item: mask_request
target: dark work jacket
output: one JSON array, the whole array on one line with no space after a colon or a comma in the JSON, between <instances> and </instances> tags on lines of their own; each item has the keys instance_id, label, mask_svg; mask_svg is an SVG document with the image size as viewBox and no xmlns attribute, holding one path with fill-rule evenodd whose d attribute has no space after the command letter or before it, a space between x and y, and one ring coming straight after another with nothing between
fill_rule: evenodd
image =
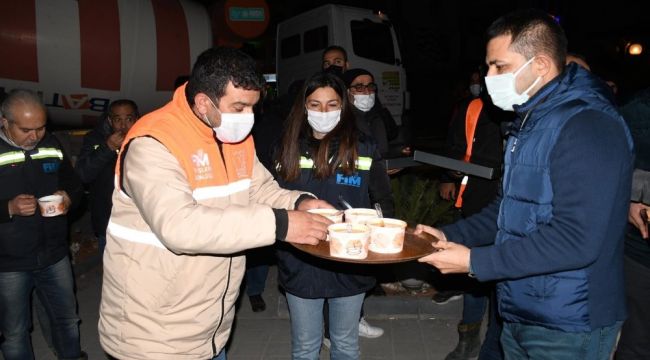
<instances>
[{"instance_id":1,"label":"dark work jacket","mask_svg":"<svg viewBox=\"0 0 650 360\"><path fill-rule=\"evenodd\" d=\"M105 236L112 206L112 195L114 188L114 182L115 166L117 158L117 152L110 149L106 143L106 139L112 134L112 129L108 122L108 119L106 119L84 137L82 147L75 168L79 176L84 183L89 184L89 202L93 229L96 235L100 236Z\"/></svg>"},{"instance_id":2,"label":"dark work jacket","mask_svg":"<svg viewBox=\"0 0 650 360\"><path fill-rule=\"evenodd\" d=\"M0 272L30 271L44 268L57 262L68 254L68 237L67 216L42 217L38 208L33 216L17 216L9 217L8 208L8 201L21 194L33 195L37 198L50 195L59 190L65 190L73 202L69 212L79 203L84 190L73 169L68 157L64 155L63 148L57 139L50 134L46 135L34 150L26 151L16 147L0 139L0 205L0 266Z\"/></svg>"},{"instance_id":3,"label":"dark work jacket","mask_svg":"<svg viewBox=\"0 0 650 360\"><path fill-rule=\"evenodd\" d=\"M372 108L366 112L360 110L353 106L352 109L355 116L357 128L366 135L372 137L376 140L378 149L382 157L387 158L389 157L389 142L398 136L399 130L389 111L378 102L376 102ZM401 153L396 155L401 157Z\"/></svg>"},{"instance_id":4,"label":"dark work jacket","mask_svg":"<svg viewBox=\"0 0 650 360\"><path fill-rule=\"evenodd\" d=\"M279 283L287 292L302 298L325 298L350 296L365 292L374 286L375 280L371 266L352 264L321 259L299 251L285 243L279 243L278 250ZM339 194L343 196L353 207L370 208L373 201L379 202L386 217L393 216L393 204L388 177L374 142L370 139L360 139L359 146L360 161L364 158L372 159L370 169L361 169L349 176L340 171L325 180L315 179L311 168L303 168L299 179L289 182L278 179L280 186L287 189L311 192L319 198L337 207ZM301 147L304 158L311 159L308 141L304 140Z\"/></svg>"},{"instance_id":5,"label":"dark work jacket","mask_svg":"<svg viewBox=\"0 0 650 360\"><path fill-rule=\"evenodd\" d=\"M625 300L623 284L623 240L629 205L633 157L631 136L622 118L618 113L610 97L610 91L602 81L575 64L569 64L563 73L540 89L530 100L520 106L513 106L519 118L514 122L517 129L508 140L505 151L502 196L475 215L442 228L448 239L471 247L470 262L473 272L480 281L497 280L498 312L506 322L541 326L567 332L589 332L625 319Z\"/></svg>"},{"instance_id":6,"label":"dark work jacket","mask_svg":"<svg viewBox=\"0 0 650 360\"><path fill-rule=\"evenodd\" d=\"M496 196L499 188L503 158L503 138L501 134L501 123L512 118L513 113L503 111L493 105L488 96L482 97L483 105L476 127L470 162L495 169L497 176L493 179L486 179L474 176L469 176L467 185L463 195L462 213L465 217L475 214L490 203ZM461 110L457 112L451 123L446 146L446 156L463 161L467 145L466 136L466 112L471 100L467 100L461 105ZM454 182L459 184L463 176L457 177L454 173L446 172L441 177L440 182Z\"/></svg>"}]
</instances>

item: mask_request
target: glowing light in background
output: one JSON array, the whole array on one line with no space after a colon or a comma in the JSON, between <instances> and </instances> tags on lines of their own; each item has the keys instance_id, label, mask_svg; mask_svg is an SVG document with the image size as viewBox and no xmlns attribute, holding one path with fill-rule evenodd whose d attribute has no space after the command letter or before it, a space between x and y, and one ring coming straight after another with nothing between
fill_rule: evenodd
<instances>
[{"instance_id":1,"label":"glowing light in background","mask_svg":"<svg viewBox=\"0 0 650 360\"><path fill-rule=\"evenodd\" d=\"M627 51L629 55L635 56L640 55L643 51L643 47L641 44L637 43L628 43L627 46Z\"/></svg>"}]
</instances>

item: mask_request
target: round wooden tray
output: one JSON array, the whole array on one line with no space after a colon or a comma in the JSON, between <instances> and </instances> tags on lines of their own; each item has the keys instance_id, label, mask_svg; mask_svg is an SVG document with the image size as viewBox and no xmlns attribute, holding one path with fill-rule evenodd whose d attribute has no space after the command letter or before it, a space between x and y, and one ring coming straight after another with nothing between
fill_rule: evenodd
<instances>
[{"instance_id":1,"label":"round wooden tray","mask_svg":"<svg viewBox=\"0 0 650 360\"><path fill-rule=\"evenodd\" d=\"M329 246L329 242L325 241L321 241L318 245L312 245L298 244L290 243L295 247L300 250L315 256L322 258L340 262L374 264L383 264L404 262L414 260L433 253L435 250L431 244L438 241L437 238L427 233L423 233L418 235L413 234L414 229L408 228L406 232L403 249L401 252L392 254L385 254L369 251L366 259L352 259L336 257L330 255Z\"/></svg>"}]
</instances>

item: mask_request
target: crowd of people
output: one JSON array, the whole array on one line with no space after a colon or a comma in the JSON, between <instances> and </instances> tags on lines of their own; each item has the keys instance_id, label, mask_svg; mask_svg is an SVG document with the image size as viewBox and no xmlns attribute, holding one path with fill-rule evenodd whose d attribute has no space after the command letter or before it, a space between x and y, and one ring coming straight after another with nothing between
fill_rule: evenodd
<instances>
[{"instance_id":1,"label":"crowd of people","mask_svg":"<svg viewBox=\"0 0 650 360\"><path fill-rule=\"evenodd\" d=\"M256 109L265 85L252 58L239 50L223 47L208 49L198 57L189 76L178 83L169 104L141 117L136 102L127 99L112 101L103 120L86 135L74 168L63 145L46 130L47 110L36 93L26 90L12 90L1 104L0 161L0 249L0 348L5 360L34 358L30 340L32 296L43 315L37 316L58 359L86 359L79 342L79 324L68 245L67 214L77 207L87 186L93 227L104 260L99 325L100 342L109 359L225 359L241 283L245 282L253 311L265 311L263 292L269 264L254 258L277 258L279 283L286 296L290 315L293 359L318 359L322 344L330 348L331 359L359 359L359 337L382 337L383 329L370 325L363 316L364 299L377 282L372 267L326 260L306 255L288 243L314 245L325 240L331 220L307 210L340 207L341 197L355 208L380 207L387 218L395 212L389 179L398 169L386 170L384 158L412 155L411 146L394 143L400 128L380 101L374 73L349 63L346 50L333 44L322 52L322 68L292 88L276 108ZM436 236L433 253L421 258L451 289L441 288L433 302L442 303L462 294L463 310L457 345L446 359L643 359L650 355L648 299L650 259L647 212L650 205L650 91L646 90L619 108L607 83L591 72L583 58L567 52L568 42L562 29L546 12L522 9L498 18L487 30L486 70L471 71L467 96L455 110L446 144L446 156L499 170L499 176L490 180L445 169L439 180L439 197L454 203L459 219L450 225L419 224L415 230ZM481 339L479 328L488 310L488 333ZM57 199L51 212L44 197Z\"/></svg>"}]
</instances>

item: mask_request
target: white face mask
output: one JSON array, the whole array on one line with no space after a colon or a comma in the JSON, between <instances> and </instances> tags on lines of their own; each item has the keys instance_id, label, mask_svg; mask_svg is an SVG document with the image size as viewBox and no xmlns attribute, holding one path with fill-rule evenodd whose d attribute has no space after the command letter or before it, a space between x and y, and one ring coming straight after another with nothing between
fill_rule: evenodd
<instances>
[{"instance_id":1,"label":"white face mask","mask_svg":"<svg viewBox=\"0 0 650 360\"><path fill-rule=\"evenodd\" d=\"M482 89L480 84L472 84L469 86L469 90L473 97L477 97L479 96Z\"/></svg>"},{"instance_id":2,"label":"white face mask","mask_svg":"<svg viewBox=\"0 0 650 360\"><path fill-rule=\"evenodd\" d=\"M356 108L363 112L367 112L368 111L374 106L375 102L375 95L376 94L373 93L366 95L363 94L353 95L354 99L353 103Z\"/></svg>"},{"instance_id":3,"label":"white face mask","mask_svg":"<svg viewBox=\"0 0 650 360\"><path fill-rule=\"evenodd\" d=\"M533 83L533 84L520 94L517 93L516 86L516 76L529 64L535 59L533 57L520 67L516 72L490 76L486 76L485 79L487 90L492 99L493 104L506 111L513 111L513 105L520 105L528 101L529 97L528 92L542 79L539 76Z\"/></svg>"},{"instance_id":4,"label":"white face mask","mask_svg":"<svg viewBox=\"0 0 650 360\"><path fill-rule=\"evenodd\" d=\"M246 138L250 132L254 124L254 113L222 113L210 99L210 101L215 109L220 113L221 123L219 127L213 127L213 131L215 132L217 138L224 143L236 143L240 142ZM210 123L205 114L205 120L209 125Z\"/></svg>"},{"instance_id":5,"label":"white face mask","mask_svg":"<svg viewBox=\"0 0 650 360\"><path fill-rule=\"evenodd\" d=\"M327 133L334 129L340 120L341 110L338 110L326 112L320 112L311 110L307 110L307 119L310 126L312 127L314 131L321 133Z\"/></svg>"}]
</instances>

